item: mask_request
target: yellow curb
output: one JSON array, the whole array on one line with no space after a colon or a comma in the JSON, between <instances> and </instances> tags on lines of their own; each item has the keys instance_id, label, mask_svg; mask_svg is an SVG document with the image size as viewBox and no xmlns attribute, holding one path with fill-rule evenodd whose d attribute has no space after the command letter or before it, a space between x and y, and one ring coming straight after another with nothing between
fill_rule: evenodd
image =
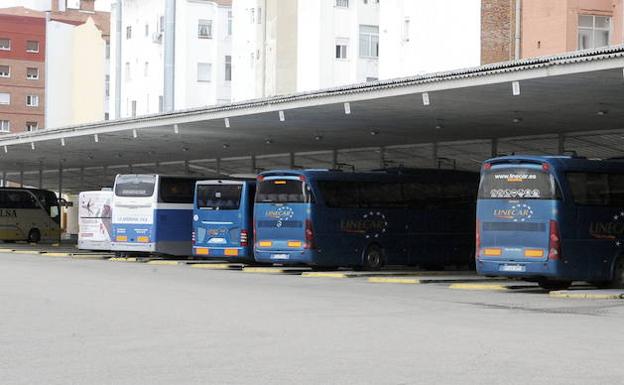
<instances>
[{"instance_id":1,"label":"yellow curb","mask_svg":"<svg viewBox=\"0 0 624 385\"><path fill-rule=\"evenodd\" d=\"M153 261L148 261L147 264L156 265L178 265L181 263L178 261L160 260L151 260Z\"/></svg>"},{"instance_id":2,"label":"yellow curb","mask_svg":"<svg viewBox=\"0 0 624 385\"><path fill-rule=\"evenodd\" d=\"M48 253L43 253L42 255L46 256L55 257L68 257L73 256L69 253L57 252L50 252Z\"/></svg>"},{"instance_id":3,"label":"yellow curb","mask_svg":"<svg viewBox=\"0 0 624 385\"><path fill-rule=\"evenodd\" d=\"M343 278L348 278L353 277L353 276L343 272L305 272L300 276L310 278L334 278L338 279Z\"/></svg>"},{"instance_id":4,"label":"yellow curb","mask_svg":"<svg viewBox=\"0 0 624 385\"><path fill-rule=\"evenodd\" d=\"M456 283L449 285L449 289L470 290L490 290L501 291L510 290L507 286L499 284L475 283Z\"/></svg>"},{"instance_id":5,"label":"yellow curb","mask_svg":"<svg viewBox=\"0 0 624 385\"><path fill-rule=\"evenodd\" d=\"M610 294L604 293L599 294L599 293L593 294L595 293L577 293L557 291L551 291L549 294L550 297L557 298L580 299L597 299L601 300L606 299L624 299L624 293L614 293Z\"/></svg>"},{"instance_id":6,"label":"yellow curb","mask_svg":"<svg viewBox=\"0 0 624 385\"><path fill-rule=\"evenodd\" d=\"M289 269L285 268L265 267L243 267L242 271L248 273L254 273L277 274L295 274L302 273L302 271L295 268Z\"/></svg>"},{"instance_id":7,"label":"yellow curb","mask_svg":"<svg viewBox=\"0 0 624 385\"><path fill-rule=\"evenodd\" d=\"M8 248L0 248L0 252L14 252L15 250L16 249Z\"/></svg>"},{"instance_id":8,"label":"yellow curb","mask_svg":"<svg viewBox=\"0 0 624 385\"><path fill-rule=\"evenodd\" d=\"M133 257L127 258L114 257L108 259L109 261L118 262L138 262L137 258Z\"/></svg>"},{"instance_id":9,"label":"yellow curb","mask_svg":"<svg viewBox=\"0 0 624 385\"><path fill-rule=\"evenodd\" d=\"M95 254L91 255L85 254L76 254L72 255L68 255L72 258L75 259L110 259L110 255L101 255ZM58 253L61 254L63 253Z\"/></svg>"},{"instance_id":10,"label":"yellow curb","mask_svg":"<svg viewBox=\"0 0 624 385\"><path fill-rule=\"evenodd\" d=\"M239 268L243 267L239 265L227 264L192 264L190 265L192 268L203 269L226 270L237 269L235 268Z\"/></svg>"},{"instance_id":11,"label":"yellow curb","mask_svg":"<svg viewBox=\"0 0 624 385\"><path fill-rule=\"evenodd\" d=\"M37 250L14 250L13 253L22 254L41 254L44 252Z\"/></svg>"},{"instance_id":12,"label":"yellow curb","mask_svg":"<svg viewBox=\"0 0 624 385\"><path fill-rule=\"evenodd\" d=\"M369 279L368 277L368 282L375 283L384 283L405 284L418 284L422 283L420 279L410 278L385 277L370 277Z\"/></svg>"},{"instance_id":13,"label":"yellow curb","mask_svg":"<svg viewBox=\"0 0 624 385\"><path fill-rule=\"evenodd\" d=\"M54 243L50 245L53 247L59 247L60 245L60 243Z\"/></svg>"}]
</instances>

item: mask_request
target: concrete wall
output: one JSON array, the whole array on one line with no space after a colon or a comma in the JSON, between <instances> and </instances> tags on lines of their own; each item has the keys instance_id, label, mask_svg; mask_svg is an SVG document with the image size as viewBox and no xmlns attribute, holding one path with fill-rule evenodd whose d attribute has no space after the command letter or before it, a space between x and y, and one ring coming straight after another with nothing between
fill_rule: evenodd
<instances>
[{"instance_id":1,"label":"concrete wall","mask_svg":"<svg viewBox=\"0 0 624 385\"><path fill-rule=\"evenodd\" d=\"M69 107L73 112L73 121L69 124L80 124L100 121L104 120L105 106L105 77L107 70L105 66L105 50L106 44L99 30L90 17L86 23L74 28L73 35L73 88L73 102Z\"/></svg>"},{"instance_id":2,"label":"concrete wall","mask_svg":"<svg viewBox=\"0 0 624 385\"><path fill-rule=\"evenodd\" d=\"M380 20L380 42L381 48L379 73L381 78L392 78L480 65L481 48L480 23L481 2L477 0L384 0L381 7Z\"/></svg>"}]
</instances>

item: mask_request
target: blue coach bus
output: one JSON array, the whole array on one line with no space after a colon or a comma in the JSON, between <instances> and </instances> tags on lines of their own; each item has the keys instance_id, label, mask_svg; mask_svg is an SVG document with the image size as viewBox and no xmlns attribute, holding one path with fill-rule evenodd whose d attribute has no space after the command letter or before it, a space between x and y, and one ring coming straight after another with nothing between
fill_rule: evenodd
<instances>
[{"instance_id":1,"label":"blue coach bus","mask_svg":"<svg viewBox=\"0 0 624 385\"><path fill-rule=\"evenodd\" d=\"M246 261L253 261L253 240L251 234L253 227L253 208L256 184L256 180L209 180L205 181L198 181L196 185L193 220L193 255L202 257Z\"/></svg>"},{"instance_id":2,"label":"blue coach bus","mask_svg":"<svg viewBox=\"0 0 624 385\"><path fill-rule=\"evenodd\" d=\"M600 286L622 286L624 276L624 162L616 160L589 160L584 158L561 156L509 156L488 160L483 165L479 193L477 216L477 271L483 275L512 277L538 282L544 289L561 289L569 287L572 281L588 281Z\"/></svg>"},{"instance_id":3,"label":"blue coach bus","mask_svg":"<svg viewBox=\"0 0 624 385\"><path fill-rule=\"evenodd\" d=\"M255 222L255 259L259 262L290 265L301 264L319 267L347 267L377 269L384 265L418 265L430 268L438 268L445 265L470 263L474 252L474 220L478 173L449 170L396 170L362 173L318 170L280 171L265 172L259 175L254 212Z\"/></svg>"},{"instance_id":4,"label":"blue coach bus","mask_svg":"<svg viewBox=\"0 0 624 385\"><path fill-rule=\"evenodd\" d=\"M197 178L148 174L117 175L114 187L111 249L119 254L127 255L146 254L157 254L177 256L189 256L192 252L191 238L194 189Z\"/></svg>"}]
</instances>

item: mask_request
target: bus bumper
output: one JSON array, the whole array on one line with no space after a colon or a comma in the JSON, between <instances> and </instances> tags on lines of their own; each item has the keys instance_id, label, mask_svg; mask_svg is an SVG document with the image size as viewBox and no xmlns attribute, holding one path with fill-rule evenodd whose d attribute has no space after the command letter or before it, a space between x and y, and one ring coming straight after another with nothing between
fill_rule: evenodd
<instances>
[{"instance_id":1,"label":"bus bumper","mask_svg":"<svg viewBox=\"0 0 624 385\"><path fill-rule=\"evenodd\" d=\"M302 264L309 265L314 265L317 258L317 251L308 249L302 250L273 250L261 249L255 248L254 255L256 261L262 263L280 264L289 265L298 265Z\"/></svg>"},{"instance_id":2,"label":"bus bumper","mask_svg":"<svg viewBox=\"0 0 624 385\"><path fill-rule=\"evenodd\" d=\"M525 279L528 280L544 278L549 278L555 280L565 280L566 278L562 273L559 261L521 261L499 260L495 261L491 260L478 260L476 265L477 271L480 275L491 276L496 276Z\"/></svg>"},{"instance_id":3,"label":"bus bumper","mask_svg":"<svg viewBox=\"0 0 624 385\"><path fill-rule=\"evenodd\" d=\"M210 247L204 246L198 245L200 246L193 246L193 256L206 258L211 259L221 259L244 260L253 260L253 252L251 248L245 247Z\"/></svg>"},{"instance_id":4,"label":"bus bumper","mask_svg":"<svg viewBox=\"0 0 624 385\"><path fill-rule=\"evenodd\" d=\"M134 252L139 252L154 253L156 250L155 243L144 243L122 242L111 242L111 251Z\"/></svg>"}]
</instances>

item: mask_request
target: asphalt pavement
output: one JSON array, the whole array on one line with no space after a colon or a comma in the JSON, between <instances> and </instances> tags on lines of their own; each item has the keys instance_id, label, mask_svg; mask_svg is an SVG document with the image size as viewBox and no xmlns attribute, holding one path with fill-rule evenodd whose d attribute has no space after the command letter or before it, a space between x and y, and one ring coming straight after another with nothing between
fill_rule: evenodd
<instances>
[{"instance_id":1,"label":"asphalt pavement","mask_svg":"<svg viewBox=\"0 0 624 385\"><path fill-rule=\"evenodd\" d=\"M334 279L304 278L298 275L252 274L236 271L192 269L187 266L111 262L104 260L84 260L16 254L0 254L0 385L44 385L233 384L541 384L623 384L624 325L624 300L555 298L540 290L501 291L451 290L448 283L401 285L370 283L366 278Z\"/></svg>"}]
</instances>

